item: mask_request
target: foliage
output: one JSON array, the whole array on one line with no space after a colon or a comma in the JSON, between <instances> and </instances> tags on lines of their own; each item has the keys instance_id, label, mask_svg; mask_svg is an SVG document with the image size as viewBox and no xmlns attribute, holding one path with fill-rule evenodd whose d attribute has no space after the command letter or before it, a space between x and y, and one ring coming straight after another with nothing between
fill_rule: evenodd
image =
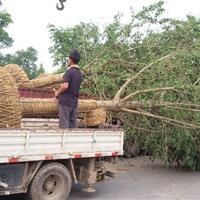
<instances>
[{"instance_id":1,"label":"foliage","mask_svg":"<svg viewBox=\"0 0 200 200\"><path fill-rule=\"evenodd\" d=\"M98 49L100 45L99 40L99 31L97 26L91 23L80 23L80 25L77 25L71 28L67 28L65 29L61 28L57 28L53 25L49 25L48 27L50 32L51 37L50 37L55 45L49 49L50 51L53 55L54 60L54 64L57 65L59 64L62 68L63 70L65 69L66 61L70 51L74 48L78 48L80 51L82 56L82 60L81 64L84 65L96 54L96 49Z\"/></svg>"},{"instance_id":2,"label":"foliage","mask_svg":"<svg viewBox=\"0 0 200 200\"><path fill-rule=\"evenodd\" d=\"M131 19L129 23L122 23L123 14L116 15L111 23L106 25L102 31L95 25L91 23L87 24L83 23L70 28L63 29L50 26L51 38L54 46L50 49L56 65L64 63L65 58L70 49L78 47L83 55L81 64L85 74L85 81L83 85L82 92L86 92L98 96L102 99L113 99L121 103L128 101L135 101L140 102L143 106L135 109L119 108L121 112L114 113L123 123L126 130L126 140L129 145L137 144L142 149L149 153L154 157L159 157L166 161L167 166L176 164L193 169L200 169L200 148L199 144L200 100L199 85L200 79L200 19L193 16L187 16L185 20L178 20L163 17L164 12L163 5L163 0L148 7L144 7L142 11L135 13L131 9Z\"/></svg>"},{"instance_id":3,"label":"foliage","mask_svg":"<svg viewBox=\"0 0 200 200\"><path fill-rule=\"evenodd\" d=\"M34 48L30 47L29 46L26 50L22 50L16 51L13 55L9 54L4 55L6 56L1 55L0 58L0 65L3 66L7 64L12 63L16 64L22 67L27 74L30 79L33 79L37 77L40 73L44 73L44 69L41 65L39 69L38 70L36 65L37 59L37 52Z\"/></svg>"},{"instance_id":4,"label":"foliage","mask_svg":"<svg viewBox=\"0 0 200 200\"><path fill-rule=\"evenodd\" d=\"M4 11L3 11L1 12L0 13L0 49L6 48L11 46L13 42L13 40L6 31L5 29L7 28L10 23L12 23L12 20L10 14Z\"/></svg>"}]
</instances>

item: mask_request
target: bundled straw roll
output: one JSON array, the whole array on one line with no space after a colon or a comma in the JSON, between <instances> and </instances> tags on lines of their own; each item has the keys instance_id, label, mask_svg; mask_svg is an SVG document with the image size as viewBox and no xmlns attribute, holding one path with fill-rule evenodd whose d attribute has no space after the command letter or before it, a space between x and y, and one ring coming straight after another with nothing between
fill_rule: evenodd
<instances>
[{"instance_id":1,"label":"bundled straw roll","mask_svg":"<svg viewBox=\"0 0 200 200\"><path fill-rule=\"evenodd\" d=\"M39 87L43 87L52 86L54 84L58 84L62 82L63 80L63 74L57 74L53 75L49 75L45 77L42 77L31 80L30 81L26 83L26 87L32 87L30 88Z\"/></svg>"},{"instance_id":2,"label":"bundled straw roll","mask_svg":"<svg viewBox=\"0 0 200 200\"><path fill-rule=\"evenodd\" d=\"M56 81L60 83L54 83L46 87L51 88L59 89L60 85L62 81L61 80L61 76L63 75L59 75L59 81ZM41 74L37 77L37 81L39 78L41 81L41 78L47 78L53 76L55 76L47 73L43 73Z\"/></svg>"},{"instance_id":3,"label":"bundled straw roll","mask_svg":"<svg viewBox=\"0 0 200 200\"><path fill-rule=\"evenodd\" d=\"M43 73L39 75L38 74L37 78L42 78L47 77L51 74L45 73Z\"/></svg>"},{"instance_id":4,"label":"bundled straw roll","mask_svg":"<svg viewBox=\"0 0 200 200\"><path fill-rule=\"evenodd\" d=\"M3 68L10 73L13 77L18 88L19 87L32 87L30 88L39 87L45 87L50 86L56 84L56 85L62 82L63 78L63 74L59 74L51 75L44 76L36 79L30 80L29 79L27 75L23 69L19 66L15 64L9 64L3 67Z\"/></svg>"},{"instance_id":5,"label":"bundled straw roll","mask_svg":"<svg viewBox=\"0 0 200 200\"><path fill-rule=\"evenodd\" d=\"M9 64L3 67L3 69L7 71L11 74L15 81L16 86L18 87L22 87L26 85L29 81L29 79L27 75L23 69L23 68L15 64Z\"/></svg>"},{"instance_id":6,"label":"bundled straw roll","mask_svg":"<svg viewBox=\"0 0 200 200\"><path fill-rule=\"evenodd\" d=\"M22 112L23 117L39 118L40 117L50 117L50 118L59 116L58 115L57 102L54 98L50 99L32 99L25 98L21 99L23 110L23 114ZM85 113L85 125L89 127L97 126L97 125L105 123L106 119L106 112L104 108L98 108L95 100L79 100L78 107L78 113Z\"/></svg>"},{"instance_id":7,"label":"bundled straw roll","mask_svg":"<svg viewBox=\"0 0 200 200\"><path fill-rule=\"evenodd\" d=\"M1 84L0 91L0 128L9 127L20 127L21 115L22 117L21 112L22 110L20 100L15 82L12 76L8 71L3 68L0 68L0 86Z\"/></svg>"}]
</instances>

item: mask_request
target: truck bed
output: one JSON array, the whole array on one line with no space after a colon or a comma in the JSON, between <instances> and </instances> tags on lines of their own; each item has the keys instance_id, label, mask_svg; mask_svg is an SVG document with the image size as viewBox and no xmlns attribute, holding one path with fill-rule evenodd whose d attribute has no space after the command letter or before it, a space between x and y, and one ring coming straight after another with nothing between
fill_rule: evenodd
<instances>
[{"instance_id":1,"label":"truck bed","mask_svg":"<svg viewBox=\"0 0 200 200\"><path fill-rule=\"evenodd\" d=\"M43 128L36 128L32 128L6 129L0 129L0 163L12 163L43 160L65 159L74 158L95 157L114 156L123 155L123 140L124 134L123 130L117 129L118 130L110 129L73 129Z\"/></svg>"}]
</instances>

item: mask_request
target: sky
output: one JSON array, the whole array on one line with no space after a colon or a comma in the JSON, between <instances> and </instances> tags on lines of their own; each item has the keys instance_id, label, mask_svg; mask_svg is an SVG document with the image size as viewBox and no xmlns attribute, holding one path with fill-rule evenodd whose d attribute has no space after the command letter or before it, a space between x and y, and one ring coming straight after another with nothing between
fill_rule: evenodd
<instances>
[{"instance_id":1,"label":"sky","mask_svg":"<svg viewBox=\"0 0 200 200\"><path fill-rule=\"evenodd\" d=\"M38 51L38 65L43 64L46 72L51 73L56 70L59 66L53 68L53 61L48 51L48 49L52 44L49 37L50 36L47 27L48 24L53 24L57 27L61 27L65 28L73 26L82 22L92 22L99 25L103 25L111 22L115 14L119 12L124 14L124 21L127 18L131 7L137 12L142 9L143 6L147 6L153 3L157 2L157 0L66 0L65 5L65 9L59 12L56 8L56 4L60 0L0 0L4 4L0 8L0 10L5 10L11 14L13 22L7 29L7 31L14 40L14 43L12 47L3 51L3 53L13 53L18 50L25 49L31 46ZM188 14L194 15L200 18L200 0L165 0L166 16L182 19Z\"/></svg>"}]
</instances>

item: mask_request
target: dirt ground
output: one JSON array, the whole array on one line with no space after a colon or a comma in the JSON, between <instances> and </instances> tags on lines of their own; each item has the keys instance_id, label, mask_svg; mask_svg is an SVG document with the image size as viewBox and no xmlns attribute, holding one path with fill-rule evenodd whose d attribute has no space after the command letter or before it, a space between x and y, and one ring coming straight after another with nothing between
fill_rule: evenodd
<instances>
[{"instance_id":1,"label":"dirt ground","mask_svg":"<svg viewBox=\"0 0 200 200\"><path fill-rule=\"evenodd\" d=\"M125 159L120 159L117 164L111 165L110 163L108 166L112 171L116 173L116 177L112 179L107 178L105 182L98 183L96 186L97 191L94 193L86 193L82 191L80 185L74 185L69 199L72 200L200 200L200 172L192 172L184 170L177 169L173 169L164 167L163 163L159 161L152 162L148 157L137 157L139 158ZM4 197L0 198L0 200L20 200L24 199L21 194L16 196L9 197Z\"/></svg>"}]
</instances>

